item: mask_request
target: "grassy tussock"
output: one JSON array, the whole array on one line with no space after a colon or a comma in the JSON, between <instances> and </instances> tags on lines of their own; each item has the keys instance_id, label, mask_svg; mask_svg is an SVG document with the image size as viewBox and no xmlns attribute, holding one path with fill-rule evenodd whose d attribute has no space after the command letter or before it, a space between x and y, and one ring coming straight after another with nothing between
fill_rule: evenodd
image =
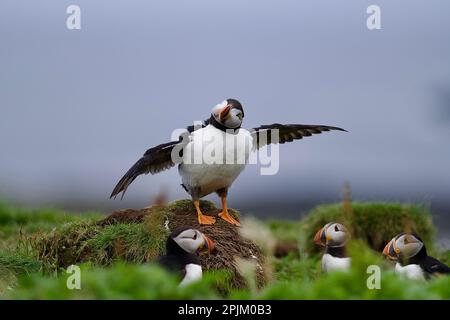
<instances>
[{"instance_id":1,"label":"grassy tussock","mask_svg":"<svg viewBox=\"0 0 450 320\"><path fill-rule=\"evenodd\" d=\"M33 236L30 242L33 249L36 253L38 260L42 261L49 271L54 271L75 264L87 262L99 265L109 265L115 261L120 260L137 263L141 263L154 260L164 252L165 243L168 233L163 227L162 221L168 217L167 212L162 212L156 209L144 219L144 223L128 223L114 224L101 226L95 220L89 221L78 221L65 224L61 227L53 230L49 233L40 233Z\"/></svg>"}]
</instances>

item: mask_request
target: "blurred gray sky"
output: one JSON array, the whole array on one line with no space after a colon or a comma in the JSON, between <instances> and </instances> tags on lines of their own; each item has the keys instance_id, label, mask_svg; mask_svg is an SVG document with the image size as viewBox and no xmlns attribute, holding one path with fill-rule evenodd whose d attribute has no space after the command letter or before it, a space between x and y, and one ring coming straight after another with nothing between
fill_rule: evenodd
<instances>
[{"instance_id":1,"label":"blurred gray sky","mask_svg":"<svg viewBox=\"0 0 450 320\"><path fill-rule=\"evenodd\" d=\"M185 198L176 169L151 177L140 178L131 186L125 202L108 200L109 193L121 176L147 148L169 140L173 130L207 118L212 106L228 97L240 99L246 110L245 124L248 128L275 122L337 125L348 129L350 133L328 133L281 147L281 170L277 176L259 176L258 166L249 167L232 187L229 204L261 216L296 216L315 204L340 199L343 181L350 181L356 199L418 201L430 203L444 222L449 221L450 159L449 137L450 43L450 1L317 1L245 1L239 0L217 1L202 0L178 1L46 1L1 0L0 8L0 198L32 205L42 204L109 209L127 206L141 207L163 187L169 192L170 199ZM77 3L82 9L82 30L66 30L66 7ZM382 30L370 31L366 28L366 9L371 3L381 6Z\"/></svg>"}]
</instances>

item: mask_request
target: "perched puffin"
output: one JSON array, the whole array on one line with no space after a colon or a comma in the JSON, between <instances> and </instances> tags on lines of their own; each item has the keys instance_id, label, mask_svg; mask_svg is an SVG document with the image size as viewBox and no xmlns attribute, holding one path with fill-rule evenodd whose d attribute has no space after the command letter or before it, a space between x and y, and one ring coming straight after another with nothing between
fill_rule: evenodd
<instances>
[{"instance_id":1,"label":"perched puffin","mask_svg":"<svg viewBox=\"0 0 450 320\"><path fill-rule=\"evenodd\" d=\"M311 135L333 130L347 131L337 127L321 125L304 125L300 124L286 125L278 124L266 125L250 130L241 129L244 116L244 111L240 102L234 99L227 99L213 108L209 119L204 121L201 125L188 127L186 133L180 136L179 140L159 145L148 150L126 173L118 183L112 192L111 199L121 193L123 197L130 184L140 175L149 173L155 174L168 169L178 164L179 173L182 179L182 186L191 196L198 215L198 222L203 225L215 224L215 217L204 215L200 208L200 198L215 192L221 197L222 209L218 216L231 224L239 226L239 222L228 213L227 198L228 189L244 169L248 161L250 152L269 144L291 142ZM199 154L196 147L201 146L201 150L211 147L211 141L221 145L217 148L223 148L223 160L219 163L193 162L191 158L202 159L203 154ZM238 142L233 145L228 143L230 138ZM236 159L241 160L230 163L228 159ZM278 139L276 134L274 130L278 130ZM180 157L173 158L174 153Z\"/></svg>"},{"instance_id":2,"label":"perched puffin","mask_svg":"<svg viewBox=\"0 0 450 320\"><path fill-rule=\"evenodd\" d=\"M181 227L172 232L168 238L166 244L166 254L159 259L159 264L170 271L178 272L184 277L180 284L182 286L198 281L202 278L202 269L198 253L207 252L212 253L215 248L213 241L198 230L187 227Z\"/></svg>"},{"instance_id":3,"label":"perched puffin","mask_svg":"<svg viewBox=\"0 0 450 320\"><path fill-rule=\"evenodd\" d=\"M339 223L328 223L315 234L314 242L318 245L324 246L326 250L322 258L322 270L327 273L334 271L345 271L350 269L351 259L346 254L346 245L349 235L345 226Z\"/></svg>"},{"instance_id":4,"label":"perched puffin","mask_svg":"<svg viewBox=\"0 0 450 320\"><path fill-rule=\"evenodd\" d=\"M426 248L421 238L415 234L401 233L392 239L386 246L383 251L383 255L389 259L397 261L395 267L395 272L410 279L419 280L429 279L433 276L450 273L450 268L438 260L429 256L428 256Z\"/></svg>"}]
</instances>

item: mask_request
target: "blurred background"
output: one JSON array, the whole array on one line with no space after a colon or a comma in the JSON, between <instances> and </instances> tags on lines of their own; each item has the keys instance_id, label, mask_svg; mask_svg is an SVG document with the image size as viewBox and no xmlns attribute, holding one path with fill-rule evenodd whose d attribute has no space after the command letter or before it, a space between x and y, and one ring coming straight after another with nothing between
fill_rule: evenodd
<instances>
[{"instance_id":1,"label":"blurred background","mask_svg":"<svg viewBox=\"0 0 450 320\"><path fill-rule=\"evenodd\" d=\"M282 146L280 172L274 176L260 176L258 166L249 166L230 190L230 205L246 213L261 217L297 219L315 205L341 200L344 182L350 182L354 200L418 202L431 207L442 243L450 240L450 32L450 1L389 1L385 0L307 1L241 1L237 0L137 1L42 0L38 1L2 0L0 6L0 200L29 206L47 205L75 210L97 210L105 212L118 208L147 206L162 191L171 200L186 198L176 169L157 175L138 178L123 201L108 199L110 192L124 172L150 147L170 140L172 131L208 117L212 106L229 97L240 99L246 111L245 126L249 128L276 122L336 125L348 129L349 133L329 133ZM369 31L366 26L367 7L372 4L380 5L382 30ZM68 30L66 8L73 3L81 7L81 30Z\"/></svg>"}]
</instances>

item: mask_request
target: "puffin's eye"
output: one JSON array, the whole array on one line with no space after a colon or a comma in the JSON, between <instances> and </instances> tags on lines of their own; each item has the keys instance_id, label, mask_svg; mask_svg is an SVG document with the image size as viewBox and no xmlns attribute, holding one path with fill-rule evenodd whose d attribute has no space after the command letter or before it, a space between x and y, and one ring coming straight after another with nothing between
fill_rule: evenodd
<instances>
[{"instance_id":1,"label":"puffin's eye","mask_svg":"<svg viewBox=\"0 0 450 320\"><path fill-rule=\"evenodd\" d=\"M340 231L337 225L335 227L335 232L339 232Z\"/></svg>"},{"instance_id":2,"label":"puffin's eye","mask_svg":"<svg viewBox=\"0 0 450 320\"><path fill-rule=\"evenodd\" d=\"M197 235L196 232L192 238L194 240L198 239L197 238Z\"/></svg>"}]
</instances>

